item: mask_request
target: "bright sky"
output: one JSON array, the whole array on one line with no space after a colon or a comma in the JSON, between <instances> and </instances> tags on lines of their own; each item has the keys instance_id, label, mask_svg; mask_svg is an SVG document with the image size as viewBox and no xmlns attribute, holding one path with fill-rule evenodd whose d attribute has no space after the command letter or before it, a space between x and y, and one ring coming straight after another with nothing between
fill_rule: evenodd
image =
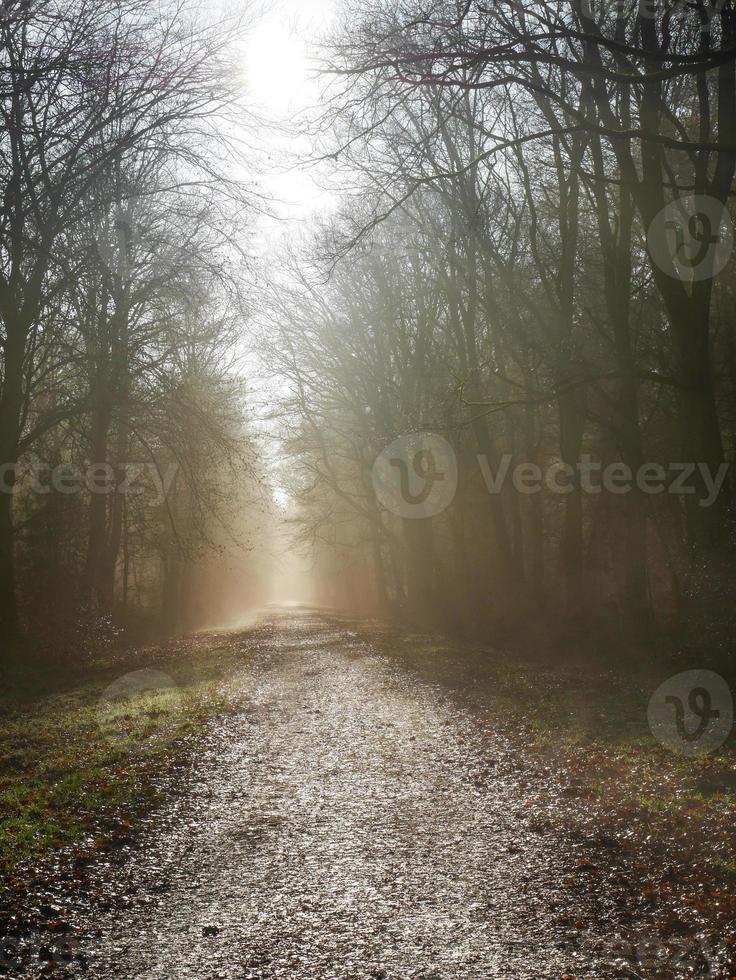
<instances>
[{"instance_id":1,"label":"bright sky","mask_svg":"<svg viewBox=\"0 0 736 980\"><path fill-rule=\"evenodd\" d=\"M246 82L250 100L259 114L286 128L296 128L299 116L319 104L319 87L315 72L316 54L314 46L334 15L337 0L263 0L263 14L252 31L244 52ZM296 158L309 156L312 147L293 133L274 133L263 133L269 156L269 170L263 181L267 193L275 198L274 211L289 227L267 227L263 230L267 238L279 237L307 224L311 215L323 214L333 198L321 189L307 168L296 168Z\"/></svg>"},{"instance_id":2,"label":"bright sky","mask_svg":"<svg viewBox=\"0 0 736 980\"><path fill-rule=\"evenodd\" d=\"M308 139L299 136L299 118L319 106L320 89L316 74L316 43L328 27L340 0L261 0L262 14L251 32L243 53L245 82L249 101L258 116L275 125L260 127L256 135L259 153L267 158L267 171L259 176L259 182L270 201L270 209L277 218L261 217L253 244L267 275L280 275L280 258L285 244L296 244L309 235L310 226L317 217L322 218L335 206L336 197L321 187L316 169L299 165L299 161L310 157L315 152ZM289 505L289 494L277 484L278 478L274 472L273 500L284 511ZM258 372L254 370L250 382L258 389Z\"/></svg>"},{"instance_id":3,"label":"bright sky","mask_svg":"<svg viewBox=\"0 0 736 980\"><path fill-rule=\"evenodd\" d=\"M286 116L293 108L300 109L318 94L310 78L309 46L329 24L334 10L334 0L273 0L264 5L264 14L253 31L248 45L246 70L250 89L256 101L277 115Z\"/></svg>"}]
</instances>

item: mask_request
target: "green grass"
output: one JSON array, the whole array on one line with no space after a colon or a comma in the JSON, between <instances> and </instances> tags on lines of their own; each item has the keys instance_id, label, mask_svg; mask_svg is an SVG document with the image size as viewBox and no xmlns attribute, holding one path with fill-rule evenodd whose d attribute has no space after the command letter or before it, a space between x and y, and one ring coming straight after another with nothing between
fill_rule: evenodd
<instances>
[{"instance_id":1,"label":"green grass","mask_svg":"<svg viewBox=\"0 0 736 980\"><path fill-rule=\"evenodd\" d=\"M729 862L729 861L716 860L714 863L717 868L725 875L729 878L736 880L736 861Z\"/></svg>"},{"instance_id":2,"label":"green grass","mask_svg":"<svg viewBox=\"0 0 736 980\"><path fill-rule=\"evenodd\" d=\"M0 872L7 875L60 849L104 850L116 836L125 835L133 826L139 813L153 805L158 797L157 777L186 752L193 740L230 701L224 682L244 662L242 644L212 645L194 640L178 644L173 652L164 650L138 655L135 661L99 664L89 668L84 680L65 690L33 699L29 691L0 700ZM166 673L174 686L140 691L152 679L151 669ZM133 685L119 682L126 674L133 678Z\"/></svg>"}]
</instances>

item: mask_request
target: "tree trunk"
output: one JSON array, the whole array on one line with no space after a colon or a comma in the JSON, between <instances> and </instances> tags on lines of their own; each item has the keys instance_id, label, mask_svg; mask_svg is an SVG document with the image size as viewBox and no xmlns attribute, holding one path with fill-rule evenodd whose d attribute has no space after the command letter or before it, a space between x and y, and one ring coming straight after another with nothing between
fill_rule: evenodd
<instances>
[{"instance_id":1,"label":"tree trunk","mask_svg":"<svg viewBox=\"0 0 736 980\"><path fill-rule=\"evenodd\" d=\"M620 376L616 424L622 459L635 474L644 462L639 405L639 386L631 334L631 305L633 202L630 188L622 185L618 195L616 211L612 214L605 181L605 170L600 139L591 142L595 174L594 190L600 239L607 313L612 323L617 368ZM645 497L636 486L626 498L624 532L622 536L622 561L624 569L624 600L627 614L636 632L645 631L650 621L650 604L647 574L648 557L647 538L647 506ZM628 89L622 95L624 119L629 120Z\"/></svg>"},{"instance_id":2,"label":"tree trunk","mask_svg":"<svg viewBox=\"0 0 736 980\"><path fill-rule=\"evenodd\" d=\"M116 468L115 491L112 499L110 528L103 554L100 569L99 594L102 607L108 611L112 611L114 606L115 590L117 566L123 540L124 498L120 488L124 486L127 475L126 463L129 449L129 426L126 418L122 417L127 411L127 403L121 407L121 416L118 420L118 431L116 453Z\"/></svg>"},{"instance_id":3,"label":"tree trunk","mask_svg":"<svg viewBox=\"0 0 736 980\"><path fill-rule=\"evenodd\" d=\"M585 416L581 405L579 392L574 389L566 392L558 399L560 438L560 453L562 461L572 468L574 475L568 479L574 489L565 496L562 549L562 565L567 607L571 616L579 618L585 609L585 595L583 569L583 520L582 497L577 466L580 460Z\"/></svg>"},{"instance_id":4,"label":"tree trunk","mask_svg":"<svg viewBox=\"0 0 736 980\"><path fill-rule=\"evenodd\" d=\"M377 610L380 616L385 617L388 612L388 596L382 550L382 544L380 536L375 529L372 529L371 538L371 545Z\"/></svg>"},{"instance_id":5,"label":"tree trunk","mask_svg":"<svg viewBox=\"0 0 736 980\"><path fill-rule=\"evenodd\" d=\"M434 587L434 552L432 523L431 518L425 519L404 518L403 523L405 539L407 544L407 589L409 617L417 623L437 620L436 599Z\"/></svg>"},{"instance_id":6,"label":"tree trunk","mask_svg":"<svg viewBox=\"0 0 736 980\"><path fill-rule=\"evenodd\" d=\"M27 335L27 331L20 322L14 322L6 316L6 341L4 355L4 374L2 390L0 397L0 465L14 465L18 461L23 401L23 366ZM15 587L15 538L13 522L13 497L11 491L15 484L14 472L10 471L5 476L6 492L0 492L0 642L4 648L11 649L17 637L18 617Z\"/></svg>"},{"instance_id":7,"label":"tree trunk","mask_svg":"<svg viewBox=\"0 0 736 980\"><path fill-rule=\"evenodd\" d=\"M102 575L102 569L107 537L108 507L108 494L92 493L90 498L89 513L88 545L84 580L84 591L86 600L99 599L99 586ZM93 466L105 466L108 462L108 441L111 422L111 409L109 391L102 390L102 385L98 385L98 391L94 406L90 435L91 461Z\"/></svg>"},{"instance_id":8,"label":"tree trunk","mask_svg":"<svg viewBox=\"0 0 736 980\"><path fill-rule=\"evenodd\" d=\"M12 647L17 635L18 622L15 589L14 536L13 529L13 497L8 493L0 493L0 653L4 653Z\"/></svg>"},{"instance_id":9,"label":"tree trunk","mask_svg":"<svg viewBox=\"0 0 736 980\"><path fill-rule=\"evenodd\" d=\"M544 521L541 493L528 495L528 532L529 546L528 550L529 562L528 575L532 593L536 602L544 604L545 597ZM536 438L536 407L527 404L524 408L523 425L523 439L526 461L537 462L538 452Z\"/></svg>"},{"instance_id":10,"label":"tree trunk","mask_svg":"<svg viewBox=\"0 0 736 980\"><path fill-rule=\"evenodd\" d=\"M710 357L709 316L709 289L695 289L690 309L680 307L669 310L677 343L678 373L681 386L678 390L678 405L684 463L706 463L714 477L724 460L724 452L716 405ZM693 495L685 495L685 505L689 542L697 551L709 552L721 550L725 543L726 494L722 492L709 508L700 506L700 501L708 494L699 471L693 476L698 491Z\"/></svg>"}]
</instances>

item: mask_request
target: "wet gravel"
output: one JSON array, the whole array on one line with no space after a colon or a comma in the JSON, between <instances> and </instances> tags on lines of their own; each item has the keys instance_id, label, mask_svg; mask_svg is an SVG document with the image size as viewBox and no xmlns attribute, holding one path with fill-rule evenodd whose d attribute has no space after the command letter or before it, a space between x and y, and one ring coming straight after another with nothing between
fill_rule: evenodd
<instances>
[{"instance_id":1,"label":"wet gravel","mask_svg":"<svg viewBox=\"0 0 736 980\"><path fill-rule=\"evenodd\" d=\"M587 952L581 931L590 900L571 871L575 858L548 827L543 831L527 793L529 777L513 748L440 686L420 680L349 631L317 616L303 613L278 616L260 632L256 660L234 682L244 708L219 721L199 752L187 789L151 824L112 887L125 900L87 926L87 974L98 978L215 980L365 978L516 978L606 977Z\"/></svg>"}]
</instances>

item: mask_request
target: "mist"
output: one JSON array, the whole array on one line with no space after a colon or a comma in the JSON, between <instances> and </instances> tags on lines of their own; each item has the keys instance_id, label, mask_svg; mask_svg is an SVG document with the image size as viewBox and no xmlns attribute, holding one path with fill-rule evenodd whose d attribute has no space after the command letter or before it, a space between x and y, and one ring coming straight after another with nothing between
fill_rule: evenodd
<instances>
[{"instance_id":1,"label":"mist","mask_svg":"<svg viewBox=\"0 0 736 980\"><path fill-rule=\"evenodd\" d=\"M736 380L736 13L733 0L496 0L175 0L7 0L0 8L0 969L21 976L295 980L540 980L736 977L734 661Z\"/></svg>"}]
</instances>

